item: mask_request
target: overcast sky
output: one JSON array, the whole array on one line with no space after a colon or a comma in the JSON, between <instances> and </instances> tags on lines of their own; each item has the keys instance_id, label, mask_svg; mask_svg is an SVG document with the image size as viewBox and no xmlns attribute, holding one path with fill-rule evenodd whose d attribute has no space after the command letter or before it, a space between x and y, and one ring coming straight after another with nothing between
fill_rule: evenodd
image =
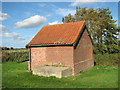
<instances>
[{"instance_id":1,"label":"overcast sky","mask_svg":"<svg viewBox=\"0 0 120 90\"><path fill-rule=\"evenodd\" d=\"M0 36L2 36L2 46L12 47L17 48L24 48L25 46L36 34L44 25L49 25L58 24L62 23L62 17L70 13L73 15L75 12L76 6L84 7L93 8L104 8L109 7L112 12L112 15L114 20L118 20L118 3L116 2L108 2L110 3L104 2L85 3L71 2L2 2L2 11L0 11L0 21L3 23L0 23L0 30L2 33Z\"/></svg>"}]
</instances>

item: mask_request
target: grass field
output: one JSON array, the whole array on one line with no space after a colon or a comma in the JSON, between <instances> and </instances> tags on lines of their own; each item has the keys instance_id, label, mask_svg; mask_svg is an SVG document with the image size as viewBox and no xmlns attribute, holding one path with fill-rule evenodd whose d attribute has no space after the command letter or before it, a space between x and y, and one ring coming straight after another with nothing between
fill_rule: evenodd
<instances>
[{"instance_id":1,"label":"grass field","mask_svg":"<svg viewBox=\"0 0 120 90\"><path fill-rule=\"evenodd\" d=\"M72 76L65 78L61 78L61 79L53 77L45 77L34 75L32 75L32 73L27 71L28 67L28 62L16 63L18 62L6 62L2 63L2 87L5 88L117 88L118 86L118 68L109 66L95 66L90 69L86 71L81 73L80 75L76 76Z\"/></svg>"}]
</instances>

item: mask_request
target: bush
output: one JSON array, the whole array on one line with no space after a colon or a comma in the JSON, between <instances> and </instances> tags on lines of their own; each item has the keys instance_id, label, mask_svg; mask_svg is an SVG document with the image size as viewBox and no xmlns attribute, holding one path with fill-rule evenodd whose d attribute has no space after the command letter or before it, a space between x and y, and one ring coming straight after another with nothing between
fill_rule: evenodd
<instances>
[{"instance_id":1,"label":"bush","mask_svg":"<svg viewBox=\"0 0 120 90\"><path fill-rule=\"evenodd\" d=\"M120 59L118 56L120 55L120 53L118 54L105 54L101 55L103 54L97 54L99 55L94 54L94 58L96 65L105 66L118 66L118 62Z\"/></svg>"},{"instance_id":2,"label":"bush","mask_svg":"<svg viewBox=\"0 0 120 90\"><path fill-rule=\"evenodd\" d=\"M10 49L14 49L12 46Z\"/></svg>"},{"instance_id":3,"label":"bush","mask_svg":"<svg viewBox=\"0 0 120 90\"><path fill-rule=\"evenodd\" d=\"M2 50L9 50L9 48L7 47L2 47Z\"/></svg>"},{"instance_id":4,"label":"bush","mask_svg":"<svg viewBox=\"0 0 120 90\"><path fill-rule=\"evenodd\" d=\"M28 60L29 60L29 56L28 52L7 52L3 51L2 54L2 62L8 62L13 61L11 62L15 61L18 62L22 62Z\"/></svg>"},{"instance_id":5,"label":"bush","mask_svg":"<svg viewBox=\"0 0 120 90\"><path fill-rule=\"evenodd\" d=\"M94 44L93 49L93 53L96 54L104 54L108 53L111 54L115 54L116 52L116 54L120 52L120 47L118 45L114 44L107 45L103 44Z\"/></svg>"}]
</instances>

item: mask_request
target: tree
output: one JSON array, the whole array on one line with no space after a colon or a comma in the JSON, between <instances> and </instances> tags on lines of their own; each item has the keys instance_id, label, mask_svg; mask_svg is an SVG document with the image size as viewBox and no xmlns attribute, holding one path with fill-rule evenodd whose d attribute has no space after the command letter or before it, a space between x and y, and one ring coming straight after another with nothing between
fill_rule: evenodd
<instances>
[{"instance_id":1,"label":"tree","mask_svg":"<svg viewBox=\"0 0 120 90\"><path fill-rule=\"evenodd\" d=\"M9 48L7 47L2 47L2 50L9 50Z\"/></svg>"},{"instance_id":2,"label":"tree","mask_svg":"<svg viewBox=\"0 0 120 90\"><path fill-rule=\"evenodd\" d=\"M12 46L10 49L14 49Z\"/></svg>"},{"instance_id":3,"label":"tree","mask_svg":"<svg viewBox=\"0 0 120 90\"><path fill-rule=\"evenodd\" d=\"M96 45L98 47L97 49L102 53L107 53L105 52L111 53L118 52L118 44L117 39L118 39L117 37L119 30L116 25L116 20L113 20L113 18L111 14L111 11L109 11L109 8L99 8L95 9L89 8L91 9L86 9L86 7L84 8L76 7L76 12L74 16L73 16L70 14L69 14L63 18L62 17L62 22L65 23L80 21L81 21L85 20L88 28L90 32L90 34L92 37L93 41Z\"/></svg>"}]
</instances>

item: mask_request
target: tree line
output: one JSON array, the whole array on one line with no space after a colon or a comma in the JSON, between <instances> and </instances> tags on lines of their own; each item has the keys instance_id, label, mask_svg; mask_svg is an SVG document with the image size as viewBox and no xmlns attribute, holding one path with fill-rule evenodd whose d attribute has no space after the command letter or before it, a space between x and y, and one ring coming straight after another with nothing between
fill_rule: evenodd
<instances>
[{"instance_id":1,"label":"tree line","mask_svg":"<svg viewBox=\"0 0 120 90\"><path fill-rule=\"evenodd\" d=\"M10 50L15 49L13 47L9 48L10 47L0 47L0 50Z\"/></svg>"},{"instance_id":2,"label":"tree line","mask_svg":"<svg viewBox=\"0 0 120 90\"><path fill-rule=\"evenodd\" d=\"M0 50L18 50L27 49L25 48L19 48L7 47L0 47Z\"/></svg>"},{"instance_id":3,"label":"tree line","mask_svg":"<svg viewBox=\"0 0 120 90\"><path fill-rule=\"evenodd\" d=\"M120 29L115 23L117 22L117 20L113 20L113 16L111 14L111 10L110 12L109 8L97 8L95 9L91 8L87 9L87 7L82 8L78 7L76 7L76 13L73 15L69 14L66 16L62 18L62 22L65 23L81 21L84 21L84 19L89 30L91 36L94 43L94 52L95 54L100 53L104 54L107 53L111 54L112 53L118 53L120 49L118 46L118 37Z\"/></svg>"}]
</instances>

